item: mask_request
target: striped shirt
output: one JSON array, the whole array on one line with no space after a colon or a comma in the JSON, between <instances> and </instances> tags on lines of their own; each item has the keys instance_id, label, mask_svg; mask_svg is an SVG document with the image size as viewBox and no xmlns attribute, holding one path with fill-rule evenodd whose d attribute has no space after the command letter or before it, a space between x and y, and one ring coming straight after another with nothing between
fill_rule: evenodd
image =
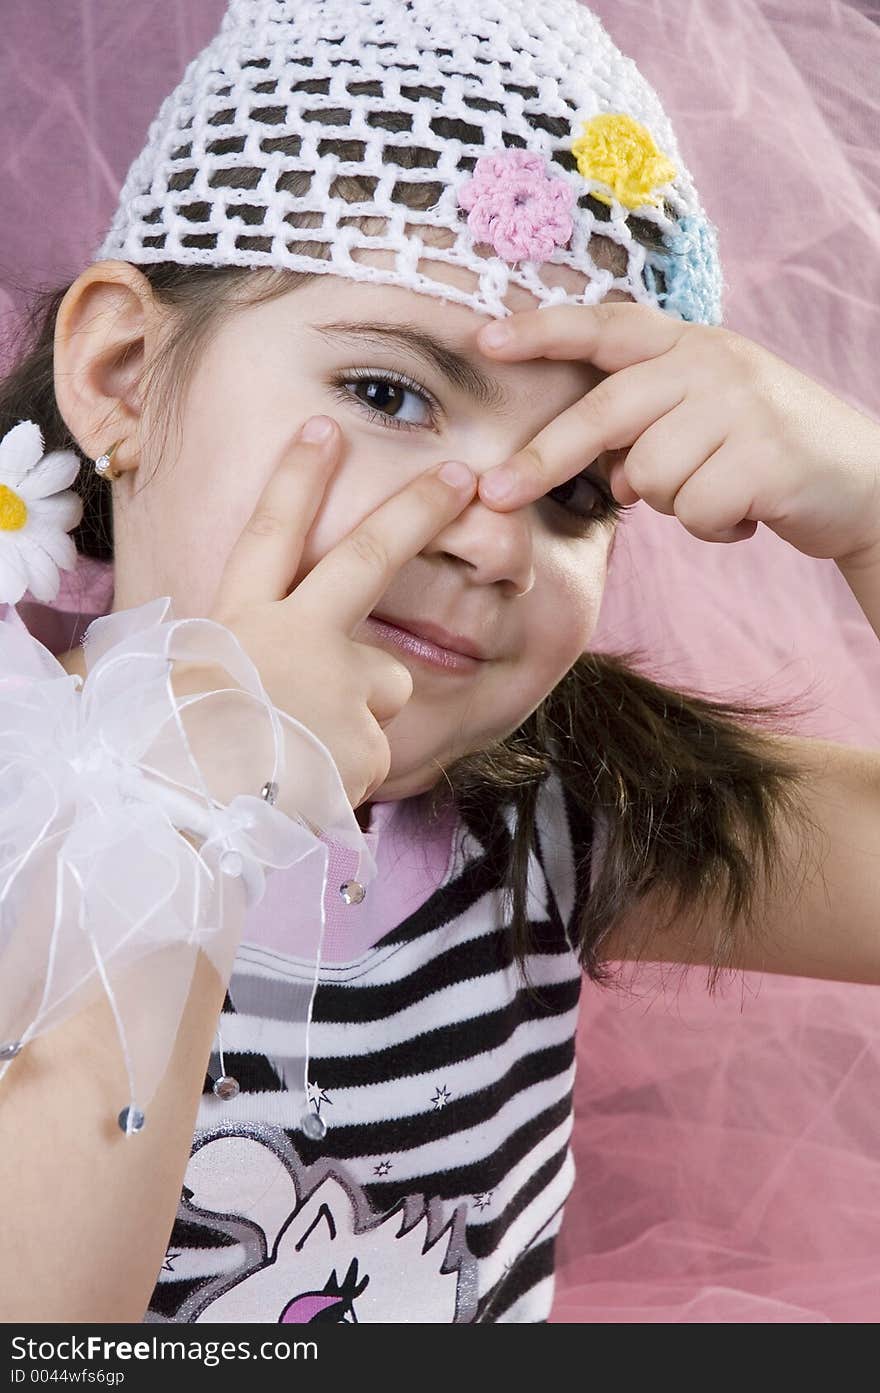
<instances>
[{"instance_id":1,"label":"striped shirt","mask_svg":"<svg viewBox=\"0 0 880 1393\"><path fill-rule=\"evenodd\" d=\"M150 1321L299 1323L351 1321L394 1322L546 1322L552 1305L555 1240L575 1175L570 1145L580 967L572 946L574 925L590 886L590 829L578 825L556 774L542 784L529 867L527 983L513 957L502 868L512 813L499 812L486 827L453 821L451 841L409 907L382 890L402 883L401 848L420 852L422 837L406 828L405 805L374 805L394 814L375 850L379 875L367 890L374 921L369 943L338 935L338 891L352 853L332 845L325 901L329 928L313 1007L308 1072L310 1101L328 1128L320 1140L305 1135L285 1075L296 1063L285 1058L284 1003L308 986L303 965L272 938L241 943L219 1024L226 1072L241 1085L237 1097L224 1101L212 1093L220 1058L212 1055L178 1213L146 1319ZM272 893L292 893L277 871Z\"/></svg>"}]
</instances>

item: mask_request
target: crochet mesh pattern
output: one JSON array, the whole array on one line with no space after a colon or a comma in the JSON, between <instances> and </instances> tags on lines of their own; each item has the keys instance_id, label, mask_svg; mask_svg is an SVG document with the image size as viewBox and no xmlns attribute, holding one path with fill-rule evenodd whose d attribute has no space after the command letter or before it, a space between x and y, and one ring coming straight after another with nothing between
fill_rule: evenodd
<instances>
[{"instance_id":1,"label":"crochet mesh pattern","mask_svg":"<svg viewBox=\"0 0 880 1393\"><path fill-rule=\"evenodd\" d=\"M679 317L720 324L722 279L714 228L703 212L661 101L633 62L616 48L597 17L575 0L231 0L218 34L192 62L150 126L146 145L128 172L113 221L94 259L286 268L408 288L503 318L510 283L532 292L540 306L564 303L594 304L615 288ZM571 185L572 235L545 260L508 261L474 238L458 198L480 158L513 150L534 152L546 159L549 176ZM633 210L609 193L609 185L582 175L570 146L585 124L604 113L622 113L645 128L676 172L655 200ZM443 263L468 269L478 280L473 293L443 279ZM380 266L357 259L358 250L386 253ZM580 273L586 285L573 293L564 266Z\"/></svg>"}]
</instances>

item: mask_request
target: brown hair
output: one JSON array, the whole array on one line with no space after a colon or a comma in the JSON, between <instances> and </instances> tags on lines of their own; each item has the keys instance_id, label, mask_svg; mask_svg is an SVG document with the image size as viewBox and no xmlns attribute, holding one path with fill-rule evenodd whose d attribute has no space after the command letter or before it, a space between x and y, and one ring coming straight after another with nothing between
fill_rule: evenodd
<instances>
[{"instance_id":1,"label":"brown hair","mask_svg":"<svg viewBox=\"0 0 880 1393\"><path fill-rule=\"evenodd\" d=\"M768 730L791 731L801 708L796 701L757 704L713 700L696 692L672 689L639 670L644 656L633 651L617 654L585 653L515 732L446 766L437 785L412 805L428 818L451 796L465 825L475 830L512 898L511 929L516 956L524 968L533 932L527 909L527 870L536 835L536 805L543 781L555 770L561 782L575 846L581 910L574 943L587 976L605 986L614 982L603 947L621 917L649 891L659 892L671 908L669 923L686 910L715 911L720 925L711 953L710 991L720 972L736 961L737 932L759 933L762 892L781 871L779 821L797 818L812 826L799 792L804 778ZM310 274L275 268L188 266L167 262L139 266L160 305L171 313L172 331L145 372L143 386L177 410L206 335L238 308L272 300L311 278ZM0 436L22 418L35 421L42 430L46 450L72 449L85 464L75 484L84 501L84 519L73 535L80 554L106 560L113 555L110 491L94 472L60 415L54 393L53 330L66 287L36 292L21 327L16 366L0 384ZM413 208L430 207L440 187L425 181L396 185L395 198ZM350 202L370 198L366 177L338 175L332 190ZM591 828L598 813L606 830L605 853L590 890ZM410 167L434 166L436 153L402 143L395 156ZM228 187L253 188L253 170L232 165L224 180ZM659 249L654 225L629 219L634 234L649 248ZM284 186L298 196L308 193L309 173L283 174ZM650 952L649 936L657 927L646 922L642 940L625 946L628 958ZM303 241L290 249L326 259L328 247ZM318 216L307 210L287 215L293 226L315 225ZM352 142L332 142L342 160L359 158ZM607 205L583 196L598 218L608 217ZM241 246L266 243L257 232L239 239ZM388 128L405 130L392 113L381 113ZM568 168L572 157L562 149L553 156ZM608 238L602 240L607 256L621 252ZM191 245L211 245L195 233ZM560 119L557 135L564 136L568 125ZM511 832L504 811L512 810Z\"/></svg>"}]
</instances>

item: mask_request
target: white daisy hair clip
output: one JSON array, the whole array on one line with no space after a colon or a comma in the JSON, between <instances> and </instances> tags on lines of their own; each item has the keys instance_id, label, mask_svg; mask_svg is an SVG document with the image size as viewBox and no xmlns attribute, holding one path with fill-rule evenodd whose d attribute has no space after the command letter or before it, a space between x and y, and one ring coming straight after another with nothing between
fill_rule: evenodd
<instances>
[{"instance_id":1,"label":"white daisy hair clip","mask_svg":"<svg viewBox=\"0 0 880 1393\"><path fill-rule=\"evenodd\" d=\"M60 570L75 570L78 556L73 539L67 534L82 520L83 500L70 488L80 470L80 460L73 451L53 451L45 455L43 436L38 424L28 420L19 422L0 441L0 603L17 604L27 589L39 602L48 603L55 599L60 587Z\"/></svg>"}]
</instances>

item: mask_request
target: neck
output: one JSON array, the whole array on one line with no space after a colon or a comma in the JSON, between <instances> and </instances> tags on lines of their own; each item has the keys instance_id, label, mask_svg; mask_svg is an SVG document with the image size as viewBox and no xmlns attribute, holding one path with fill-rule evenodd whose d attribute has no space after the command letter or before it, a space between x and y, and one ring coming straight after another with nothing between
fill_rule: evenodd
<instances>
[{"instance_id":1,"label":"neck","mask_svg":"<svg viewBox=\"0 0 880 1393\"><path fill-rule=\"evenodd\" d=\"M57 660L67 673L79 675L84 679L86 675L86 670L82 646L78 646L57 656Z\"/></svg>"}]
</instances>

